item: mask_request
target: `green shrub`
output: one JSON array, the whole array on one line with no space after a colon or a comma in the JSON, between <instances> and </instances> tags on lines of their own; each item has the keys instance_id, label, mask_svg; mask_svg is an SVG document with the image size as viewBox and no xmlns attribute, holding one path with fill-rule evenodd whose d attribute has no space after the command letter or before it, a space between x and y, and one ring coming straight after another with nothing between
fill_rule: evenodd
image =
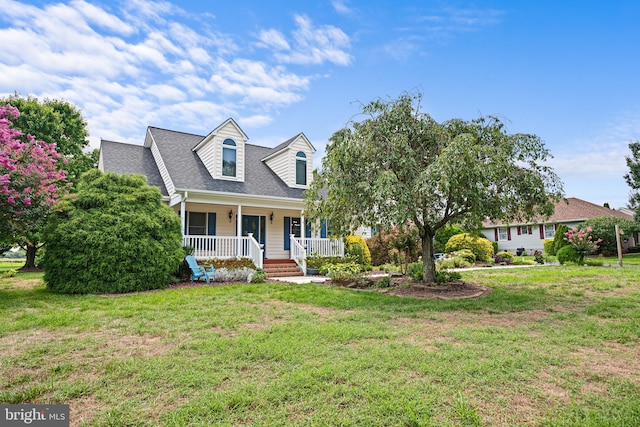
<instances>
[{"instance_id":1,"label":"green shrub","mask_svg":"<svg viewBox=\"0 0 640 427\"><path fill-rule=\"evenodd\" d=\"M354 235L350 235L345 238L345 254L354 256L357 260L360 265L371 265L371 255L368 247L363 237Z\"/></svg>"},{"instance_id":2,"label":"green shrub","mask_svg":"<svg viewBox=\"0 0 640 427\"><path fill-rule=\"evenodd\" d=\"M434 252L438 253L441 252L445 252L445 248L447 243L451 237L455 235L465 233L460 227L456 226L449 226L447 225L437 230L434 237Z\"/></svg>"},{"instance_id":3,"label":"green shrub","mask_svg":"<svg viewBox=\"0 0 640 427\"><path fill-rule=\"evenodd\" d=\"M422 281L423 279L423 263L419 262L417 262L409 264L407 272L407 276L408 276L417 281Z\"/></svg>"},{"instance_id":4,"label":"green shrub","mask_svg":"<svg viewBox=\"0 0 640 427\"><path fill-rule=\"evenodd\" d=\"M355 263L344 263L340 264L332 264L323 266L319 273L324 275L328 275L331 281L341 282L352 281L358 280L361 276L362 268L359 264Z\"/></svg>"},{"instance_id":5,"label":"green shrub","mask_svg":"<svg viewBox=\"0 0 640 427\"><path fill-rule=\"evenodd\" d=\"M570 245L570 244L565 238L565 233L570 229L566 225L561 224L556 227L554 239L554 249L556 256L560 249L565 246Z\"/></svg>"},{"instance_id":6,"label":"green shrub","mask_svg":"<svg viewBox=\"0 0 640 427\"><path fill-rule=\"evenodd\" d=\"M538 250L534 252L534 258L535 262L539 264L543 264L545 263L545 259L542 252Z\"/></svg>"},{"instance_id":7,"label":"green shrub","mask_svg":"<svg viewBox=\"0 0 640 427\"><path fill-rule=\"evenodd\" d=\"M580 257L578 253L575 248L571 245L567 245L560 248L556 255L558 262L563 265L568 262L575 263L579 262Z\"/></svg>"},{"instance_id":8,"label":"green shrub","mask_svg":"<svg viewBox=\"0 0 640 427\"><path fill-rule=\"evenodd\" d=\"M548 239L543 241L544 254L552 256L556 255L555 247L555 243L553 239Z\"/></svg>"},{"instance_id":9,"label":"green shrub","mask_svg":"<svg viewBox=\"0 0 640 427\"><path fill-rule=\"evenodd\" d=\"M265 283L266 281L266 273L261 269L257 269L255 273L254 274L250 276L250 282L253 283Z\"/></svg>"},{"instance_id":10,"label":"green shrub","mask_svg":"<svg viewBox=\"0 0 640 427\"><path fill-rule=\"evenodd\" d=\"M485 261L491 258L494 253L493 246L490 241L485 238L473 236L467 233L453 235L446 244L446 252L452 252L467 249L474 253L477 260Z\"/></svg>"},{"instance_id":11,"label":"green shrub","mask_svg":"<svg viewBox=\"0 0 640 427\"><path fill-rule=\"evenodd\" d=\"M389 276L385 276L381 278L376 282L375 283L375 287L380 288L389 288L391 285L391 281Z\"/></svg>"},{"instance_id":12,"label":"green shrub","mask_svg":"<svg viewBox=\"0 0 640 427\"><path fill-rule=\"evenodd\" d=\"M456 281L461 279L461 274L457 272L444 270L442 271L438 271L436 274L436 282L439 284L444 284L450 282Z\"/></svg>"},{"instance_id":13,"label":"green shrub","mask_svg":"<svg viewBox=\"0 0 640 427\"><path fill-rule=\"evenodd\" d=\"M77 193L63 198L50 215L43 234L43 240L47 248L42 263L45 270L44 279L47 287L56 292L77 294L94 293L121 293L163 288L170 284L184 257L180 219L171 209L162 203L162 197L158 188L147 185L145 176L139 175L122 175L114 173L103 173L96 169L85 173L77 183Z\"/></svg>"},{"instance_id":14,"label":"green shrub","mask_svg":"<svg viewBox=\"0 0 640 427\"><path fill-rule=\"evenodd\" d=\"M451 253L451 255L454 259L456 258L460 258L466 261L470 264L474 263L476 259L476 256L471 250L467 249L463 249Z\"/></svg>"},{"instance_id":15,"label":"green shrub","mask_svg":"<svg viewBox=\"0 0 640 427\"><path fill-rule=\"evenodd\" d=\"M514 254L508 251L501 251L497 253L496 252L495 256L500 258L508 260L512 262L514 259Z\"/></svg>"}]
</instances>

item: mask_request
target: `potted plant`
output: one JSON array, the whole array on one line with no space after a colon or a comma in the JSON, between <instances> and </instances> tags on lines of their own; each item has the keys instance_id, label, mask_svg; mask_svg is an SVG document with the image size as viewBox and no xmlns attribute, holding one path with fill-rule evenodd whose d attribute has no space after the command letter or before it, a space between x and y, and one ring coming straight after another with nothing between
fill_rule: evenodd
<instances>
[{"instance_id":1,"label":"potted plant","mask_svg":"<svg viewBox=\"0 0 640 427\"><path fill-rule=\"evenodd\" d=\"M320 267L324 264L324 258L316 255L311 255L306 258L306 275L318 275Z\"/></svg>"}]
</instances>

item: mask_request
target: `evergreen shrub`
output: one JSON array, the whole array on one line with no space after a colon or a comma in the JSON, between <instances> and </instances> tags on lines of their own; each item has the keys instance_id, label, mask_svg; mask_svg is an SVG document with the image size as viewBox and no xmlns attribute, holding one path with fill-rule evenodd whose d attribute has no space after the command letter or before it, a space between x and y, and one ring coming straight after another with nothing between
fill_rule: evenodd
<instances>
[{"instance_id":1,"label":"evergreen shrub","mask_svg":"<svg viewBox=\"0 0 640 427\"><path fill-rule=\"evenodd\" d=\"M122 293L164 288L176 279L174 275L184 258L180 219L171 209L162 203L160 190L148 185L143 175L122 175L114 173L104 173L96 169L84 174L77 184L77 194L65 196L50 215L43 236L46 249L42 263L47 288L57 292L75 294L100 293Z\"/></svg>"},{"instance_id":2,"label":"evergreen shrub","mask_svg":"<svg viewBox=\"0 0 640 427\"><path fill-rule=\"evenodd\" d=\"M580 256L574 246L570 245L565 245L560 248L556 255L558 262L562 265L568 262L575 263L579 263Z\"/></svg>"}]
</instances>

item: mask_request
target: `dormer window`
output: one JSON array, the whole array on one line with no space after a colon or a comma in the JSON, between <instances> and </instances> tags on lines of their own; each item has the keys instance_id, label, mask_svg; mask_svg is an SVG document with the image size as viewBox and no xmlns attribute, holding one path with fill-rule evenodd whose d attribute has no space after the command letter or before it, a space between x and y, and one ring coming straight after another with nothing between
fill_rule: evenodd
<instances>
[{"instance_id":1,"label":"dormer window","mask_svg":"<svg viewBox=\"0 0 640 427\"><path fill-rule=\"evenodd\" d=\"M299 151L296 155L296 185L307 185L307 162L305 152Z\"/></svg>"},{"instance_id":2,"label":"dormer window","mask_svg":"<svg viewBox=\"0 0 640 427\"><path fill-rule=\"evenodd\" d=\"M237 147L235 142L231 139L226 139L223 141L222 156L222 175L229 177L236 177L237 163L236 161L237 157Z\"/></svg>"}]
</instances>

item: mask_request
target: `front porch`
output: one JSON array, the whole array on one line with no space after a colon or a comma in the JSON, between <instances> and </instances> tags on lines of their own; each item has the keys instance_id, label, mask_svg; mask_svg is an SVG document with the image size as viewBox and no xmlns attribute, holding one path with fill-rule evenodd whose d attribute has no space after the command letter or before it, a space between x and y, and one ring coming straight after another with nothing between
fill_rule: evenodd
<instances>
[{"instance_id":1,"label":"front porch","mask_svg":"<svg viewBox=\"0 0 640 427\"><path fill-rule=\"evenodd\" d=\"M250 258L258 268L264 268L264 246L255 239L254 234L250 233L246 236L219 236L187 235L183 236L183 246L192 247L195 258L200 260L211 259ZM287 259L292 260L297 264L300 271L306 274L306 258L311 255L318 256L344 256L344 244L341 239L329 238L301 238L291 234L289 238L289 255ZM273 261L279 258L268 258Z\"/></svg>"}]
</instances>

